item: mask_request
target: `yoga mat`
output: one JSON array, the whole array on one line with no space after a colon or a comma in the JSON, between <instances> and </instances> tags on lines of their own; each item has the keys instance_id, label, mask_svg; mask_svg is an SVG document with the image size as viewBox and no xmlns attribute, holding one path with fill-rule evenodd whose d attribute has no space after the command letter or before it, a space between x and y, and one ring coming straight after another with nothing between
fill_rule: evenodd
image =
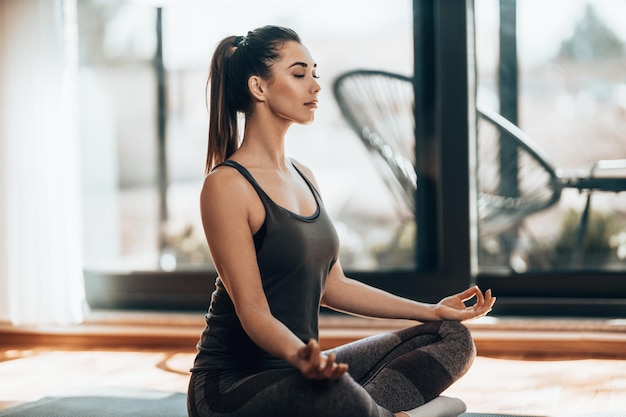
<instances>
[{"instance_id":1,"label":"yoga mat","mask_svg":"<svg viewBox=\"0 0 626 417\"><path fill-rule=\"evenodd\" d=\"M186 400L186 394L162 391L122 387L92 387L90 388L67 392L62 395L46 397L37 401L22 404L0 411L0 417L187 417Z\"/></svg>"},{"instance_id":2,"label":"yoga mat","mask_svg":"<svg viewBox=\"0 0 626 417\"><path fill-rule=\"evenodd\" d=\"M57 396L46 397L40 400L23 404L4 410L0 410L0 417L187 417L186 404L186 394L182 393L134 388L116 387L92 387L75 391L71 391ZM537 416L466 412L459 417L543 417ZM626 417L626 411L616 411L614 412L603 412L573 416L559 416L562 417Z\"/></svg>"},{"instance_id":3,"label":"yoga mat","mask_svg":"<svg viewBox=\"0 0 626 417\"><path fill-rule=\"evenodd\" d=\"M601 412L584 414L556 415L551 417L626 417L626 411L605 411ZM532 416L528 415L524 416L520 415L500 414L496 413L480 413L466 412L459 417L548 417L546 416Z\"/></svg>"},{"instance_id":4,"label":"yoga mat","mask_svg":"<svg viewBox=\"0 0 626 417\"><path fill-rule=\"evenodd\" d=\"M479 413L467 412L462 414L458 417L547 417L545 416L517 415L504 414L492 413Z\"/></svg>"}]
</instances>

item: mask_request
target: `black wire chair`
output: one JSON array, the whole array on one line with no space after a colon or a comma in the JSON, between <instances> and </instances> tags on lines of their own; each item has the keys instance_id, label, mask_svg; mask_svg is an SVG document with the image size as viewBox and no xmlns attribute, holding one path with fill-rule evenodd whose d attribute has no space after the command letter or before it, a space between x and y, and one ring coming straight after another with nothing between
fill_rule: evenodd
<instances>
[{"instance_id":1,"label":"black wire chair","mask_svg":"<svg viewBox=\"0 0 626 417\"><path fill-rule=\"evenodd\" d=\"M626 177L597 177L596 172L606 169L626 168L626 160L598 161L588 172L581 175L562 175L538 145L519 128L494 111L479 106L477 110L477 143L478 225L480 237L500 236L512 230L517 230L530 215L547 209L559 202L563 188L573 188L587 192L587 203L581 219L572 255L572 264L581 263L581 253L587 228L592 191L607 191L618 192L626 190ZM333 92L342 114L372 156L373 161L386 185L398 202L414 213L416 188L418 183L415 154L414 86L411 77L384 71L368 70L353 70L340 75L334 82ZM504 146L514 146L514 160L503 161L499 150Z\"/></svg>"},{"instance_id":2,"label":"black wire chair","mask_svg":"<svg viewBox=\"0 0 626 417\"><path fill-rule=\"evenodd\" d=\"M388 189L399 203L414 213L415 205L415 193L418 181L415 163L414 139L415 135L414 108L414 92L411 78L403 75L382 71L370 70L355 70L340 75L335 81L333 87L334 95L344 118L359 137L372 157L373 161Z\"/></svg>"},{"instance_id":3,"label":"black wire chair","mask_svg":"<svg viewBox=\"0 0 626 417\"><path fill-rule=\"evenodd\" d=\"M520 225L531 214L547 209L558 202L564 189L571 188L586 193L586 202L580 220L570 259L571 266L581 266L583 262L583 252L585 237L588 229L592 195L598 191L619 193L626 190L626 178L619 176L597 176L598 172L613 170L626 170L626 159L602 160L595 162L587 171L569 172L558 170L548 157L533 140L518 127L495 111L479 105L477 109L478 116L477 145L479 204L479 216L482 220L479 225L481 235L501 234ZM502 169L508 164L511 169L506 172L515 174L513 192L502 186ZM501 162L499 152L506 145L516 148L515 159Z\"/></svg>"},{"instance_id":4,"label":"black wire chair","mask_svg":"<svg viewBox=\"0 0 626 417\"><path fill-rule=\"evenodd\" d=\"M500 115L488 109L478 107L477 146L477 178L479 194L478 210L480 219L479 228L482 235L499 235L519 226L522 221L531 214L547 209L558 202L563 188L556 171L549 159L532 140L517 127ZM503 161L501 151L505 147L514 148L514 157ZM508 182L503 181L503 177L508 177Z\"/></svg>"}]
</instances>

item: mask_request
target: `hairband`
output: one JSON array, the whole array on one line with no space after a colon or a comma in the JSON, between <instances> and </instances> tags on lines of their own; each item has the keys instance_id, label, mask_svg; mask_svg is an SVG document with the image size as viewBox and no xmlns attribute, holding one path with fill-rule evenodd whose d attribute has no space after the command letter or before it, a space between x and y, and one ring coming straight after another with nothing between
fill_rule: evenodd
<instances>
[{"instance_id":1,"label":"hairband","mask_svg":"<svg viewBox=\"0 0 626 417\"><path fill-rule=\"evenodd\" d=\"M248 36L237 36L233 42L234 46L238 47L242 46L244 47L248 45L248 41L247 39L252 33L252 31L249 31L247 35Z\"/></svg>"},{"instance_id":2,"label":"hairband","mask_svg":"<svg viewBox=\"0 0 626 417\"><path fill-rule=\"evenodd\" d=\"M234 47L247 46L247 40L245 36L237 36L233 42Z\"/></svg>"}]
</instances>

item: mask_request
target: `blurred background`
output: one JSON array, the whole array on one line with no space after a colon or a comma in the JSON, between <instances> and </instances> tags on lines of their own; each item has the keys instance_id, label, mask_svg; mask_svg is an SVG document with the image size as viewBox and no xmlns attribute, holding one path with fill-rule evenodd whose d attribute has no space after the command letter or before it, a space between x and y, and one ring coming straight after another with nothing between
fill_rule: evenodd
<instances>
[{"instance_id":1,"label":"blurred background","mask_svg":"<svg viewBox=\"0 0 626 417\"><path fill-rule=\"evenodd\" d=\"M81 169L84 212L84 264L86 269L164 269L207 268L210 264L198 214L198 191L203 178L207 125L205 86L212 49L224 36L242 34L265 23L295 27L318 63L322 93L314 125L296 126L289 132L288 153L313 169L342 239L342 262L347 269L415 268L415 228L412 213L392 198L359 140L344 121L332 94L332 82L340 73L357 68L385 70L406 75L413 75L413 10L411 0L322 1L245 1L175 2L78 0ZM501 28L511 21L516 24L513 40L517 50L515 95L519 114L517 124L545 151L556 168L564 170L588 170L596 160L626 156L626 30L618 18L626 13L625 1L517 1L513 16L502 22L499 0L476 0L474 4L477 101L498 110L502 85L499 81ZM573 189L564 190L557 204L527 217L507 243L499 233L481 237L478 264L485 267L509 265L519 271L567 267L586 193ZM588 232L586 266L623 270L626 254L626 199L621 194L599 193L594 199ZM160 41L163 70L161 74L154 63ZM158 133L158 111L164 112L165 131ZM158 77L163 76L162 106L159 110ZM159 147L164 148L165 159L159 159Z\"/></svg>"},{"instance_id":2,"label":"blurred background","mask_svg":"<svg viewBox=\"0 0 626 417\"><path fill-rule=\"evenodd\" d=\"M70 304L77 312L85 294L89 305L96 308L205 309L215 274L205 242L199 215L199 192L203 180L208 124L206 85L211 54L220 40L270 23L295 28L317 62L322 90L314 124L290 128L287 153L313 170L340 237L342 265L352 277L409 297L432 300L476 283L499 293L498 314L528 302L540 314L589 314L588 306L626 309L626 86L626 28L620 20L626 13L625 0L449 0L204 0L0 0L0 142L3 157L0 183L0 285L7 290L2 310L25 310L25 301L44 318L47 299L62 311ZM357 79L349 95L341 99L334 89L337 79L357 69L396 79L394 87ZM362 127L351 122L346 112L351 99L354 110L369 112ZM384 145L376 151L367 140L379 137ZM407 170L389 169L396 162ZM74 302L62 301L69 292Z\"/></svg>"}]
</instances>

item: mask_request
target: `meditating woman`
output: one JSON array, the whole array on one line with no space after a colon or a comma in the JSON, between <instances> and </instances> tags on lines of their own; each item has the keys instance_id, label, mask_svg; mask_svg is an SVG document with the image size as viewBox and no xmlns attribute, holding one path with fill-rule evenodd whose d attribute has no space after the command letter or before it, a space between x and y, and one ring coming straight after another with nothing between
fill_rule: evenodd
<instances>
[{"instance_id":1,"label":"meditating woman","mask_svg":"<svg viewBox=\"0 0 626 417\"><path fill-rule=\"evenodd\" d=\"M439 395L468 369L475 355L474 343L462 321L489 313L496 299L475 286L432 305L402 298L346 277L338 258L339 240L326 211L314 176L308 168L285 155L285 135L290 125L312 123L320 92L316 63L293 30L269 25L250 32L245 36L231 36L222 40L215 50L210 69L210 115L206 173L200 201L202 219L210 252L218 275L191 376L188 394L188 412L191 417L241 416L296 417L380 417L425 415L430 417L458 415L466 409L460 400ZM318 319L321 306L360 316L416 320L415 326L397 332L375 336L322 352L318 343ZM243 137L239 140L237 120L239 113L245 117ZM473 298L477 301L468 308L464 302Z\"/></svg>"}]
</instances>

